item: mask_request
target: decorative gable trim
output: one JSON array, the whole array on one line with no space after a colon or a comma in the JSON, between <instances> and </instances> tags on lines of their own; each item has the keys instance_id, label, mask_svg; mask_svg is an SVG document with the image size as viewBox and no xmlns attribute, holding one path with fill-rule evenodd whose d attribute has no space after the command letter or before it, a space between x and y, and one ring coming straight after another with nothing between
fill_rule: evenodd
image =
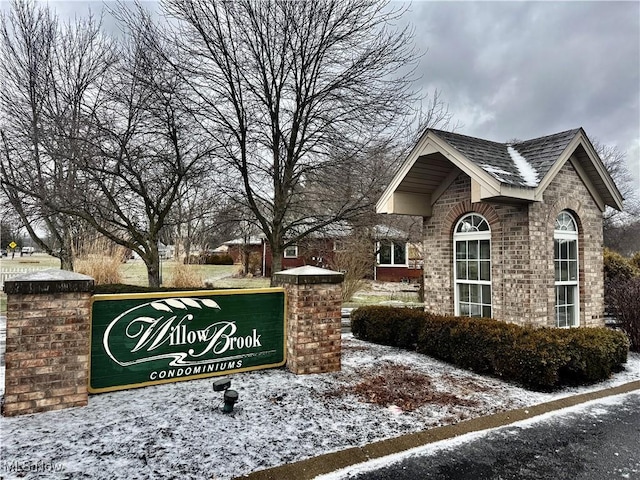
<instances>
[{"instance_id":1,"label":"decorative gable trim","mask_svg":"<svg viewBox=\"0 0 640 480\"><path fill-rule=\"evenodd\" d=\"M567 161L570 161L601 211L608 205L621 211L623 199L584 131L581 128L552 136L563 140L560 146L569 139L568 135L575 134L535 187L520 186L511 180L514 174L507 180L501 181L499 175L495 175L497 168L481 162L493 155L499 157L503 155L501 148L507 151L507 145L444 132L439 136L437 131L427 130L409 154L407 158L377 203L376 212L381 213L389 213L413 215L431 216L432 207L438 199L447 189L461 172L471 178L471 202L478 202L490 200L512 202L541 202L546 189ZM442 164L449 162L452 170L445 176L440 170L437 187L432 180L430 188L425 187L423 192L416 188L425 177L411 176L418 161L424 159L418 170L429 172L430 156ZM480 153L474 162L460 150L474 156L474 141L479 147ZM535 143L536 139L518 144L519 145ZM451 136L451 143L444 139L442 135ZM541 141L548 141L550 137L542 137ZM551 157L547 154L547 167Z\"/></svg>"}]
</instances>

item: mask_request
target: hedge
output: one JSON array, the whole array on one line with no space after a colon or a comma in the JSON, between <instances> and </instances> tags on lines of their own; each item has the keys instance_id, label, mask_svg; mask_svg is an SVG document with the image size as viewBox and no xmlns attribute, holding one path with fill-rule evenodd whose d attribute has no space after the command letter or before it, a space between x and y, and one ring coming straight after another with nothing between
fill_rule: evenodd
<instances>
[{"instance_id":1,"label":"hedge","mask_svg":"<svg viewBox=\"0 0 640 480\"><path fill-rule=\"evenodd\" d=\"M234 260L230 255L226 254L201 254L199 255L190 255L188 259L185 257L182 263L188 264L211 265L234 265Z\"/></svg>"},{"instance_id":2,"label":"hedge","mask_svg":"<svg viewBox=\"0 0 640 480\"><path fill-rule=\"evenodd\" d=\"M559 388L563 386L598 382L608 378L612 372L622 369L627 359L628 341L624 333L604 328L588 328L566 329L523 327L491 319L479 318L440 316L421 311L389 307L361 307L352 313L352 331L355 337L371 342L413 350L479 373L499 376L504 379L517 382L528 388L545 391Z\"/></svg>"}]
</instances>

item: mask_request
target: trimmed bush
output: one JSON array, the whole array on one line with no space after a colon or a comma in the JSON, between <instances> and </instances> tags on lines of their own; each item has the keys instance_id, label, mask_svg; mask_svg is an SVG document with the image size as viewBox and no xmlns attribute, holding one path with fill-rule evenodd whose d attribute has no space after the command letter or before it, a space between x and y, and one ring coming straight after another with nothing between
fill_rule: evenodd
<instances>
[{"instance_id":1,"label":"trimmed bush","mask_svg":"<svg viewBox=\"0 0 640 480\"><path fill-rule=\"evenodd\" d=\"M201 254L199 255L190 255L188 261L186 257L182 263L189 264L212 265L234 265L233 259L230 255L226 254Z\"/></svg>"},{"instance_id":2,"label":"trimmed bush","mask_svg":"<svg viewBox=\"0 0 640 480\"><path fill-rule=\"evenodd\" d=\"M351 331L355 337L374 343L398 347L405 349L415 350L417 344L420 331L424 322L430 316L423 311L407 308L398 308L379 306L368 306L359 308L351 313Z\"/></svg>"},{"instance_id":3,"label":"trimmed bush","mask_svg":"<svg viewBox=\"0 0 640 480\"><path fill-rule=\"evenodd\" d=\"M567 384L572 385L597 382L608 378L612 372L620 370L626 361L629 344L625 335L621 332L603 328L564 329L523 327L490 319L478 318L439 316L415 310L387 307L362 307L352 313L352 331L356 337L371 342L413 350L479 373L490 374L520 383L528 388L545 391L555 389Z\"/></svg>"}]
</instances>

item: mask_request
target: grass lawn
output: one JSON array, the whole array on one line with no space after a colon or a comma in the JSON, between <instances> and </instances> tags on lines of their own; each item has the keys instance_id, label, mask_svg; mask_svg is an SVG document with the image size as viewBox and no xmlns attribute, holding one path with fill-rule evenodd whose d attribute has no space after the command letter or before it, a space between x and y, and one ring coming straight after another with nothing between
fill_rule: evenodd
<instances>
[{"instance_id":1,"label":"grass lawn","mask_svg":"<svg viewBox=\"0 0 640 480\"><path fill-rule=\"evenodd\" d=\"M204 282L212 288L263 288L270 286L270 279L261 277L245 278L236 275L239 269L239 265L192 265L190 268L201 277ZM376 304L419 304L417 294L413 292L400 291L401 285L397 284L381 288L374 288L371 282L361 291L357 292L350 301L344 303L343 307L355 307ZM35 254L28 257L3 258L1 268L9 271L15 268L39 269L60 268L59 260L45 254ZM143 286L147 285L147 274L145 265L140 259L127 261L121 265L122 283ZM161 267L163 284L167 285L177 264L176 260L163 260ZM6 311L6 297L5 293L0 293L0 314L4 315Z\"/></svg>"}]
</instances>

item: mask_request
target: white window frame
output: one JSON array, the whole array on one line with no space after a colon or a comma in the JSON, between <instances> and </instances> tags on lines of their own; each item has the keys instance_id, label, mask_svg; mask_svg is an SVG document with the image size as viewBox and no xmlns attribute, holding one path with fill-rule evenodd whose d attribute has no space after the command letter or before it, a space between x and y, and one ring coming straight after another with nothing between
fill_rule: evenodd
<instances>
[{"instance_id":1,"label":"white window frame","mask_svg":"<svg viewBox=\"0 0 640 480\"><path fill-rule=\"evenodd\" d=\"M472 212L463 216L456 224L453 236L453 268L455 316L482 317L491 317L493 313L492 300L493 288L492 290L491 231L489 223L486 218L477 213ZM462 302L460 292L466 285L473 286L477 286L478 300L472 303L470 295L467 301ZM477 259L469 258L467 254L470 242L477 245ZM477 260L477 279L469 279L470 266L474 260ZM488 240L488 258L481 256L482 248L480 244ZM465 264L465 278L458 278L458 263ZM458 259L459 242L464 242L465 250ZM488 280L481 280L482 271L488 272ZM478 226L482 228L485 223L487 230L479 230ZM479 308L479 315L471 311ZM467 306L463 312L462 304ZM487 302L486 296L490 297Z\"/></svg>"},{"instance_id":2,"label":"white window frame","mask_svg":"<svg viewBox=\"0 0 640 480\"><path fill-rule=\"evenodd\" d=\"M384 267L408 267L408 246L407 242L398 242L388 240L390 241L378 241L376 245L376 251L378 252L376 258L377 266ZM391 256L390 254L391 263L381 263L381 250L383 243L391 246ZM404 258L403 263L395 263L395 245L404 245Z\"/></svg>"},{"instance_id":3,"label":"white window frame","mask_svg":"<svg viewBox=\"0 0 640 480\"><path fill-rule=\"evenodd\" d=\"M290 246L284 248L283 257L286 258L298 258L298 246L296 245L290 245ZM293 249L294 254L293 255L290 253L290 249Z\"/></svg>"},{"instance_id":4,"label":"white window frame","mask_svg":"<svg viewBox=\"0 0 640 480\"><path fill-rule=\"evenodd\" d=\"M554 230L554 311L555 325L559 328L570 328L579 326L580 312L579 279L579 254L578 225L574 216L568 210L562 210L556 219ZM568 306L573 308L573 318L566 318L561 322L560 314L562 308L566 316ZM562 248L555 248L557 244L567 244L566 253L566 258L562 256ZM575 258L571 258L571 249L569 245L572 241L574 245ZM566 273L568 278L564 279L562 264L566 263ZM559 305L562 290L563 291L565 302ZM567 297L573 296L573 303L568 303ZM560 251L560 258L556 253Z\"/></svg>"}]
</instances>

